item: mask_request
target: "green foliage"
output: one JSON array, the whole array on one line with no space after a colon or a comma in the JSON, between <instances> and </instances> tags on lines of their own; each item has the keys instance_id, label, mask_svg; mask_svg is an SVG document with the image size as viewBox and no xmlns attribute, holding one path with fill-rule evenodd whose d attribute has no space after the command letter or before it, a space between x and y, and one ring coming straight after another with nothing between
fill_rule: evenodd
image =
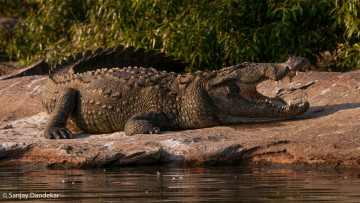
<instances>
[{"instance_id":1,"label":"green foliage","mask_svg":"<svg viewBox=\"0 0 360 203\"><path fill-rule=\"evenodd\" d=\"M27 17L27 11L37 7L37 3L34 2L30 0L0 0L0 18L4 18L5 17L10 18L23 19ZM9 36L11 36L11 28L10 30L8 25L3 27L0 23L0 60L8 60L10 54L10 59L12 55L10 49L8 39L9 41Z\"/></svg>"},{"instance_id":2,"label":"green foliage","mask_svg":"<svg viewBox=\"0 0 360 203\"><path fill-rule=\"evenodd\" d=\"M339 42L337 48L337 55L338 59L342 61L342 70L351 70L360 69L360 41L359 43L360 37L360 0L344 0L336 2L336 7L333 11L334 15L332 15L336 18L338 26L344 26L345 30L344 34L340 37L342 38Z\"/></svg>"},{"instance_id":3,"label":"green foliage","mask_svg":"<svg viewBox=\"0 0 360 203\"><path fill-rule=\"evenodd\" d=\"M18 18L22 19L27 17L27 13L28 11L37 7L37 3L35 1L31 0L0 0L0 17L5 17Z\"/></svg>"},{"instance_id":4,"label":"green foliage","mask_svg":"<svg viewBox=\"0 0 360 203\"><path fill-rule=\"evenodd\" d=\"M14 36L6 40L0 40L1 46L7 54L14 55L24 63L31 63L39 59L45 59L52 65L63 57L90 49L95 49L100 46L107 47L123 44L164 51L191 63L191 70L206 69L218 69L222 67L246 61L263 62L284 61L290 54L309 58L312 63L316 63L316 57L324 51L337 49L337 59L343 63L341 69L332 69L346 71L360 69L359 28L360 0L345 0L341 1L325 0L260 0L256 1L238 0L157 0L150 1L142 0L124 0L120 1L94 0L81 1L73 0L46 0L41 1L29 0L37 3L37 8L30 11L22 26L18 27Z\"/></svg>"}]
</instances>

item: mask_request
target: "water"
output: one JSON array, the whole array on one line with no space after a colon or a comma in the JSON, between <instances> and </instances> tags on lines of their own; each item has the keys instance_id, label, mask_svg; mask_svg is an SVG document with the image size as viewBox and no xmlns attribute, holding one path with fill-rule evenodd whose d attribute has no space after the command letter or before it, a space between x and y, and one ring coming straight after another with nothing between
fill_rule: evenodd
<instances>
[{"instance_id":1,"label":"water","mask_svg":"<svg viewBox=\"0 0 360 203\"><path fill-rule=\"evenodd\" d=\"M147 167L132 167L83 170L55 170L32 167L0 168L0 196L0 200L11 201L28 201L30 196L39 201L101 201L109 202L113 201L140 202L170 202L228 201L287 202L292 200L301 202L305 201L352 202L360 202L360 170L339 171L333 170L317 170L270 168L243 166L197 167L184 168L164 166L149 166ZM47 198L41 197L44 193L51 194L53 198Z\"/></svg>"}]
</instances>

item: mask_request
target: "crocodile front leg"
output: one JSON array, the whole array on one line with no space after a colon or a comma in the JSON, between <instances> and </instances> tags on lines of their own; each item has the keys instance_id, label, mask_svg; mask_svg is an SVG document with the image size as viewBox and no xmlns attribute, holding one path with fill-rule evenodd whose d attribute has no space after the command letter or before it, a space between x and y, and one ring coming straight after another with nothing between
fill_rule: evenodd
<instances>
[{"instance_id":1,"label":"crocodile front leg","mask_svg":"<svg viewBox=\"0 0 360 203\"><path fill-rule=\"evenodd\" d=\"M76 92L73 88L68 88L64 90L59 99L56 103L54 111L52 112L48 121L45 128L44 137L50 139L71 139L72 137L72 133L65 127L70 114L73 110L75 106L76 96Z\"/></svg>"},{"instance_id":2,"label":"crocodile front leg","mask_svg":"<svg viewBox=\"0 0 360 203\"><path fill-rule=\"evenodd\" d=\"M160 132L160 128L164 126L168 126L171 124L170 123L167 116L162 112L150 111L152 112L144 112L136 114L130 118L128 122L125 125L124 130L126 135L145 134L159 134Z\"/></svg>"}]
</instances>

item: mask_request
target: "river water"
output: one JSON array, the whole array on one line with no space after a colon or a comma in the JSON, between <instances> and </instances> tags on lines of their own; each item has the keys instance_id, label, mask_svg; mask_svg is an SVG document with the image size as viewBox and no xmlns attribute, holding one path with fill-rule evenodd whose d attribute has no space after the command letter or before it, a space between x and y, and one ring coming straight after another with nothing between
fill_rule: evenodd
<instances>
[{"instance_id":1,"label":"river water","mask_svg":"<svg viewBox=\"0 0 360 203\"><path fill-rule=\"evenodd\" d=\"M313 170L251 166L192 167L180 167L158 166L109 168L104 169L78 170L69 169L65 170L56 169L56 170L37 167L30 167L0 168L0 201L26 201L30 199L41 201L89 201L116 202L120 201L129 202L188 202L211 201L243 201L272 202L304 201L353 202L360 202L360 170Z\"/></svg>"}]
</instances>

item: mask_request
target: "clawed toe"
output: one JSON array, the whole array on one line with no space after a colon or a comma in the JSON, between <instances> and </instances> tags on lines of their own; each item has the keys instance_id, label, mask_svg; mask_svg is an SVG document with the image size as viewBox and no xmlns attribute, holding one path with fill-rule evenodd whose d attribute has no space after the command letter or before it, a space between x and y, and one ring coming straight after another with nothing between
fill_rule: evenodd
<instances>
[{"instance_id":1,"label":"clawed toe","mask_svg":"<svg viewBox=\"0 0 360 203\"><path fill-rule=\"evenodd\" d=\"M151 130L149 130L149 134L159 134L160 133L160 129L157 127L155 127Z\"/></svg>"},{"instance_id":2,"label":"clawed toe","mask_svg":"<svg viewBox=\"0 0 360 203\"><path fill-rule=\"evenodd\" d=\"M53 128L46 129L44 135L45 138L52 139L72 139L72 133L67 129L66 128L52 127Z\"/></svg>"}]
</instances>

